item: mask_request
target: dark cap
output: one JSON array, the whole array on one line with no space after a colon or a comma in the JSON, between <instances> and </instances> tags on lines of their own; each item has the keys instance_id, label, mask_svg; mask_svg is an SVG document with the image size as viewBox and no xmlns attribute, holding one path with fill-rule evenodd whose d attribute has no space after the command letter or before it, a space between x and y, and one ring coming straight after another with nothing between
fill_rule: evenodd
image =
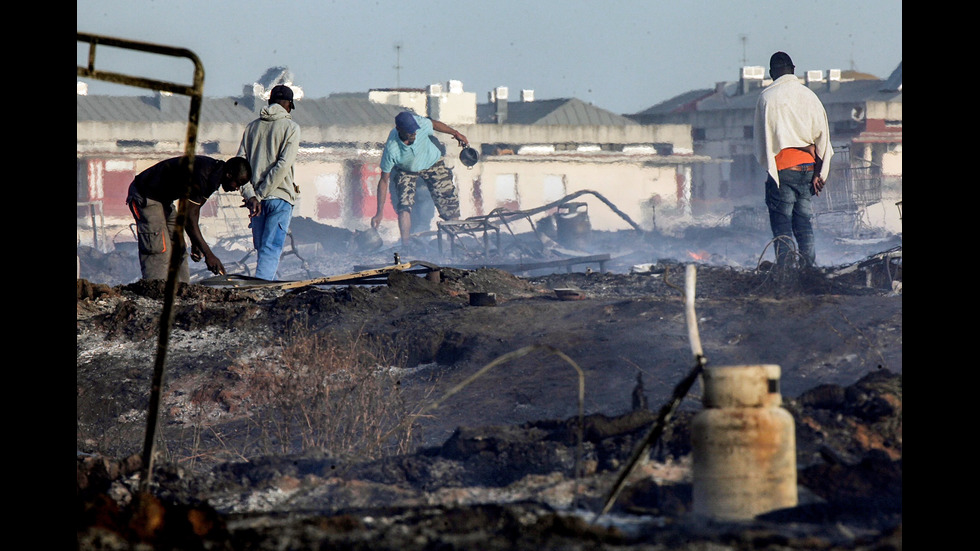
<instances>
[{"instance_id":1,"label":"dark cap","mask_svg":"<svg viewBox=\"0 0 980 551\"><path fill-rule=\"evenodd\" d=\"M780 51L773 54L770 59L770 69L773 69L785 67L796 68L792 60L789 55L784 52Z\"/></svg>"},{"instance_id":2,"label":"dark cap","mask_svg":"<svg viewBox=\"0 0 980 551\"><path fill-rule=\"evenodd\" d=\"M407 111L403 111L398 114L395 119L396 123L396 128L400 131L409 134L415 133L420 128L413 114Z\"/></svg>"},{"instance_id":3,"label":"dark cap","mask_svg":"<svg viewBox=\"0 0 980 551\"><path fill-rule=\"evenodd\" d=\"M293 91L289 86L283 85L276 85L271 91L269 100L270 102L285 101L290 101L290 108L295 108L295 104L293 102Z\"/></svg>"}]
</instances>

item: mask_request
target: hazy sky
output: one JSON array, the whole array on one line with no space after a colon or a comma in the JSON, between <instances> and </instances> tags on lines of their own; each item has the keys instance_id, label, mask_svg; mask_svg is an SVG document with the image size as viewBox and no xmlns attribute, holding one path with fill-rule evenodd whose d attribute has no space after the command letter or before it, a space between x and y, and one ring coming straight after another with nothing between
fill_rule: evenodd
<instances>
[{"instance_id":1,"label":"hazy sky","mask_svg":"<svg viewBox=\"0 0 980 551\"><path fill-rule=\"evenodd\" d=\"M522 89L533 89L536 99L575 97L617 113L635 113L683 92L737 79L741 65L766 65L774 50L789 52L801 77L806 69L853 69L886 79L902 60L902 4L900 0L426 0L299 0L276 2L249 0L77 0L77 31L189 49L199 57L205 68L205 96L235 96L272 66L286 66L309 97L323 97L336 92L364 92L372 88L413 87L458 80L483 103L494 86L506 86L515 100ZM187 59L99 48L95 68L191 85L194 66ZM145 94L144 90L89 80L89 94ZM86 65L87 44L78 43L77 64Z\"/></svg>"}]
</instances>

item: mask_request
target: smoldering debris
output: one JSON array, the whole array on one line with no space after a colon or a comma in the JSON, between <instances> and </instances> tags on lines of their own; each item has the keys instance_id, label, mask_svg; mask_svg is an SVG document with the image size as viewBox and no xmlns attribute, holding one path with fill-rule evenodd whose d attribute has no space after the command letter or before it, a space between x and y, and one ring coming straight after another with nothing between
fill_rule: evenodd
<instances>
[{"instance_id":1,"label":"smoldering debris","mask_svg":"<svg viewBox=\"0 0 980 551\"><path fill-rule=\"evenodd\" d=\"M451 235L445 232L433 231L417 233L406 247L374 231L341 229L300 217L293 220L278 274L279 280L300 280L346 273L367 267L376 267L416 259L444 266L464 268L497 267L524 276L576 271L587 272L634 273L657 263L690 262L714 266L755 269L774 259L768 230L746 226L722 225L707 227L692 226L674 233L629 229L614 231L574 230L571 237L559 235L555 215L548 215L532 224L518 217L485 235L479 228ZM845 240L818 230L816 236L818 266L840 276L855 278L884 266L889 273L884 276L892 281L901 264L901 235L862 240ZM118 242L107 253L87 246L78 246L78 277L111 286L135 282L140 276L135 242ZM236 240L221 239L211 247L230 273L247 276L254 274L255 256L247 237ZM192 283L212 276L201 263L191 263ZM875 254L888 256L888 265L874 262ZM872 277L868 284L877 284Z\"/></svg>"}]
</instances>

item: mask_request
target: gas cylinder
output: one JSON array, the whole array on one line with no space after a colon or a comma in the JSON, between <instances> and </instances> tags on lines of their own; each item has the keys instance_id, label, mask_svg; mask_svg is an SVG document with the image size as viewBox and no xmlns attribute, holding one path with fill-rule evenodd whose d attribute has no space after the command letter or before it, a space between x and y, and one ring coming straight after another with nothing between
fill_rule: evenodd
<instances>
[{"instance_id":1,"label":"gas cylinder","mask_svg":"<svg viewBox=\"0 0 980 551\"><path fill-rule=\"evenodd\" d=\"M723 520L749 520L760 514L777 509L796 506L798 502L794 419L783 406L779 389L780 366L771 364L707 367L703 371L703 409L693 418L691 428L693 464L693 513Z\"/></svg>"},{"instance_id":2,"label":"gas cylinder","mask_svg":"<svg viewBox=\"0 0 980 551\"><path fill-rule=\"evenodd\" d=\"M556 219L557 241L567 247L582 249L587 247L590 241L592 229L588 213L588 204L583 202L568 202L559 206L556 213Z\"/></svg>"}]
</instances>

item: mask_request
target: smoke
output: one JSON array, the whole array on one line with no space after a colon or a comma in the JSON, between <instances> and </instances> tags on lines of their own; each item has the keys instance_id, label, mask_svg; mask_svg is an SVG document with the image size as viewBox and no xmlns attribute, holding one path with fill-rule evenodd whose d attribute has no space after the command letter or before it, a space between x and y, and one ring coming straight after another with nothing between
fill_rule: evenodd
<instances>
[{"instance_id":1,"label":"smoke","mask_svg":"<svg viewBox=\"0 0 980 551\"><path fill-rule=\"evenodd\" d=\"M665 261L754 269L765 260L774 260L769 229L743 225L690 226L674 233L630 229L607 231L592 230L586 216L579 213L565 218L555 214L540 216L532 222L522 219L504 225L485 239L482 230L456 235L454 246L450 247L447 235L431 231L416 234L410 247L401 247L396 236L386 236L376 247L364 248L355 232L302 218L294 218L277 277L283 280L299 280L342 274L362 269L394 264L396 254L401 261L421 260L444 266L523 266L547 265L537 270L515 271L516 275L524 276L571 271L604 271L614 273L630 273L634 266ZM112 286L134 282L141 276L135 243L118 243L108 254L87 246L78 246L79 278ZM815 234L818 267L846 266L902 244L900 234L870 239L846 239L817 228ZM254 275L255 251L237 246L227 248L216 242L211 247L231 274ZM192 283L212 276L202 263L191 262ZM607 258L601 261L573 263L581 258Z\"/></svg>"}]
</instances>

